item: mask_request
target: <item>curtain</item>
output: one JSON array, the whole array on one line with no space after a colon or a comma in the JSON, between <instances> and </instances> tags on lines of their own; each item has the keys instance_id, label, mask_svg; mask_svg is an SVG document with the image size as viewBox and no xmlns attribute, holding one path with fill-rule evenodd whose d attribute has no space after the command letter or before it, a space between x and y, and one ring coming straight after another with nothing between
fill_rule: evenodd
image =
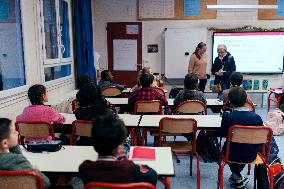
<instances>
[{"instance_id":1,"label":"curtain","mask_svg":"<svg viewBox=\"0 0 284 189\"><path fill-rule=\"evenodd\" d=\"M92 78L95 83L96 81L96 75L94 63L94 56L93 39L92 16L91 4L91 0L72 0L73 9L74 37L74 54L76 74L77 78L81 76L88 76Z\"/></svg>"}]
</instances>

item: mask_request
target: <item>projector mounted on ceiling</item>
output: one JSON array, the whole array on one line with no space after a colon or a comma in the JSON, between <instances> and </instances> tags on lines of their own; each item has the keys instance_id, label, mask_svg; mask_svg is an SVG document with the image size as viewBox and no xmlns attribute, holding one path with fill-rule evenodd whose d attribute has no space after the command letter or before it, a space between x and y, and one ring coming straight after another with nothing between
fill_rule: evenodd
<instances>
[{"instance_id":1,"label":"projector mounted on ceiling","mask_svg":"<svg viewBox=\"0 0 284 189\"><path fill-rule=\"evenodd\" d=\"M207 5L207 9L210 10L227 11L244 12L255 11L259 9L267 9L265 10L277 9L278 7L278 5Z\"/></svg>"}]
</instances>

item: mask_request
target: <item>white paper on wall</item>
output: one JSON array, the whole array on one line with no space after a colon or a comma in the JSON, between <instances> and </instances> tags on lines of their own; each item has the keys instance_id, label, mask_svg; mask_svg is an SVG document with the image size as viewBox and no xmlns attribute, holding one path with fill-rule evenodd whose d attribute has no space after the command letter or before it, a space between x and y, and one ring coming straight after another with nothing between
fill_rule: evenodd
<instances>
[{"instance_id":1,"label":"white paper on wall","mask_svg":"<svg viewBox=\"0 0 284 189\"><path fill-rule=\"evenodd\" d=\"M137 40L133 40L129 39L125 40L115 39L117 40L113 40L113 70L120 71L137 71Z\"/></svg>"},{"instance_id":2,"label":"white paper on wall","mask_svg":"<svg viewBox=\"0 0 284 189\"><path fill-rule=\"evenodd\" d=\"M172 18L175 16L174 7L175 1L173 0L139 0L139 17L140 19L147 18Z\"/></svg>"}]
</instances>

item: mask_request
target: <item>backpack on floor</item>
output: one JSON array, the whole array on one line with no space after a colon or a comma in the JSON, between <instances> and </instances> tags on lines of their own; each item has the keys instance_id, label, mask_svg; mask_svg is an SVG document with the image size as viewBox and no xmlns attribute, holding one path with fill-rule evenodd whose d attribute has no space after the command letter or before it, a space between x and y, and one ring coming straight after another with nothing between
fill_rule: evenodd
<instances>
[{"instance_id":1,"label":"backpack on floor","mask_svg":"<svg viewBox=\"0 0 284 189\"><path fill-rule=\"evenodd\" d=\"M281 184L283 187L282 189L284 189L284 177L283 179L284 173L284 172L282 168L281 162L279 157L277 157L274 161L269 164L269 165L273 179L274 189L280 189ZM258 165L258 167L256 171L257 187L257 189L269 189L268 168L263 165Z\"/></svg>"},{"instance_id":2,"label":"backpack on floor","mask_svg":"<svg viewBox=\"0 0 284 189\"><path fill-rule=\"evenodd\" d=\"M280 110L276 110L272 112L268 112L267 117L267 119L264 124L271 127L273 131L273 135L283 135L284 133L284 112L283 112Z\"/></svg>"},{"instance_id":3,"label":"backpack on floor","mask_svg":"<svg viewBox=\"0 0 284 189\"><path fill-rule=\"evenodd\" d=\"M201 156L205 163L206 162L218 162L219 160L220 149L220 145L217 137L214 137L208 136L204 130L201 130L198 135L197 138L196 145L198 154Z\"/></svg>"},{"instance_id":4,"label":"backpack on floor","mask_svg":"<svg viewBox=\"0 0 284 189\"><path fill-rule=\"evenodd\" d=\"M279 149L276 142L274 138L272 138L272 142L271 147L269 161L268 161L272 176L273 176L274 189L280 189L280 186L283 181L283 187L284 185L284 180L283 175L284 173L280 158L278 156ZM268 170L264 165L259 165L257 169L255 174L257 181L257 188L260 189L269 189ZM283 189L284 189L284 187L282 188Z\"/></svg>"}]
</instances>

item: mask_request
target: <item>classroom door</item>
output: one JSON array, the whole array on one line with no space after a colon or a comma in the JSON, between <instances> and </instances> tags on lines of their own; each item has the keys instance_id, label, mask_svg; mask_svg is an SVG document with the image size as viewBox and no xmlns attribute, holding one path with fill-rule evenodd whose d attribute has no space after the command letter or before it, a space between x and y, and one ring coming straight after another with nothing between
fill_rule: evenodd
<instances>
[{"instance_id":1,"label":"classroom door","mask_svg":"<svg viewBox=\"0 0 284 189\"><path fill-rule=\"evenodd\" d=\"M107 38L108 60L108 68L112 73L114 77L114 81L128 86L129 87L133 87L137 82L137 73L141 70L142 66L142 22L108 22L107 25Z\"/></svg>"}]
</instances>

